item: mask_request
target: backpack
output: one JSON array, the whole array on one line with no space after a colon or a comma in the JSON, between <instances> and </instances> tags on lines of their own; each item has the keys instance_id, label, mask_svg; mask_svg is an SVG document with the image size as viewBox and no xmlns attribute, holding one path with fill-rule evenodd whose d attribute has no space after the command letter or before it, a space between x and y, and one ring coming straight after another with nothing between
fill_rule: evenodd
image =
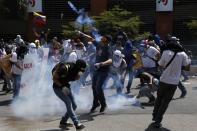
<instances>
[{"instance_id":1,"label":"backpack","mask_svg":"<svg viewBox=\"0 0 197 131\"><path fill-rule=\"evenodd\" d=\"M12 65L10 61L10 60L12 56L12 54L8 54L10 55L7 55L1 59L0 60L0 68L2 68L2 69L6 75L7 76L11 76L11 73Z\"/></svg>"}]
</instances>

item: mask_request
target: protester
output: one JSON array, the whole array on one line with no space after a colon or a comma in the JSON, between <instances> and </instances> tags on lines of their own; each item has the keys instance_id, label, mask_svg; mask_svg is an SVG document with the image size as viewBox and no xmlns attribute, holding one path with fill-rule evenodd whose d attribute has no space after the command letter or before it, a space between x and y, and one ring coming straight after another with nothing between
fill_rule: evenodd
<instances>
[{"instance_id":1,"label":"protester","mask_svg":"<svg viewBox=\"0 0 197 131\"><path fill-rule=\"evenodd\" d=\"M186 66L190 63L190 59L189 61L188 57L184 51L178 50L180 48L175 44L177 44L174 40L172 44L171 43L171 48L168 49L170 50L165 50L162 55L161 59L159 60L158 64L164 68L166 68L163 72L160 78L159 87L157 92L157 96L154 107L153 114L153 119L151 119L155 122L153 124L156 128L160 128L163 117L168 107L168 105L173 97L174 94L178 84L180 80L181 70L182 66Z\"/></svg>"},{"instance_id":2,"label":"protester","mask_svg":"<svg viewBox=\"0 0 197 131\"><path fill-rule=\"evenodd\" d=\"M22 76L23 64L24 56L27 54L28 50L26 46L27 45L21 45L17 48L16 52L14 52L13 51L12 56L10 60L12 64L12 70L13 86L13 98L17 98L19 96L20 90L21 74Z\"/></svg>"},{"instance_id":3,"label":"protester","mask_svg":"<svg viewBox=\"0 0 197 131\"><path fill-rule=\"evenodd\" d=\"M109 47L110 36L109 38L106 34L106 36L103 36L100 43L96 45L96 54L95 67L95 71L93 75L92 83L93 97L93 104L91 109L90 112L94 112L98 106L99 107L101 104L100 112L104 112L107 106L103 89L103 84L107 77L109 72L109 65L112 64L111 53Z\"/></svg>"},{"instance_id":4,"label":"protester","mask_svg":"<svg viewBox=\"0 0 197 131\"><path fill-rule=\"evenodd\" d=\"M140 79L141 83L142 83L138 94L137 97L138 98L145 96L148 97L149 101L148 100L148 104L154 104L155 100L155 96L153 94L156 90L157 92L158 85L157 85L159 81L150 74L146 72L142 72L144 73L141 73L139 77L140 77Z\"/></svg>"},{"instance_id":5,"label":"protester","mask_svg":"<svg viewBox=\"0 0 197 131\"><path fill-rule=\"evenodd\" d=\"M68 119L71 118L77 130L80 130L84 128L85 126L82 124L81 124L74 111L76 110L77 106L74 100L74 99L73 95L71 91L69 82L72 81L78 80L84 71L85 71L86 65L85 61L81 60L77 60L76 63L70 62L72 63L61 62L56 65L55 66L52 71L53 79L53 88L56 95L65 103L67 111L60 121L60 123L59 127L65 129L72 125L69 122L68 124Z\"/></svg>"},{"instance_id":6,"label":"protester","mask_svg":"<svg viewBox=\"0 0 197 131\"><path fill-rule=\"evenodd\" d=\"M16 39L14 41L17 45L24 44L24 41L21 37L21 35L17 35Z\"/></svg>"},{"instance_id":7,"label":"protester","mask_svg":"<svg viewBox=\"0 0 197 131\"><path fill-rule=\"evenodd\" d=\"M122 94L122 91L124 87L124 80L126 73L126 69L127 65L125 60L123 59L124 55L122 54L120 50L115 50L112 58L112 62L113 62L111 66L110 67L110 72L113 76L115 80L114 83L115 89L116 87L117 94Z\"/></svg>"}]
</instances>

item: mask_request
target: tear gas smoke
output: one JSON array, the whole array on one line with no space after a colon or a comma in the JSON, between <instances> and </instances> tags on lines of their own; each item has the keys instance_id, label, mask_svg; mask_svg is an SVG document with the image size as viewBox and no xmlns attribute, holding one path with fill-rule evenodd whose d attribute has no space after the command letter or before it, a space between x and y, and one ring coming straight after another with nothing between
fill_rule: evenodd
<instances>
[{"instance_id":1,"label":"tear gas smoke","mask_svg":"<svg viewBox=\"0 0 197 131\"><path fill-rule=\"evenodd\" d=\"M45 59L41 60L35 55L30 55L25 57L24 63L28 64L26 63L32 62L32 63L31 67L26 65L27 69L24 69L21 83L22 83L21 92L20 90L19 98L13 101L12 105L11 103L11 108L15 116L31 120L37 119L41 119L52 116L57 115L62 115L64 114L66 110L65 105L55 94L52 87L52 81L51 70L54 67L46 64L47 59L47 56L42 57ZM108 95L106 91L106 100L108 105L108 109L111 110L116 110L120 109L125 108L124 105L128 103L129 105L133 105L137 102L136 98L128 98L122 95L114 95L113 97L109 97L109 93ZM75 95L75 99L78 107L77 110L81 110L88 111L91 107L93 99L92 96L92 89L86 87L86 88L82 90L81 89L79 93Z\"/></svg>"},{"instance_id":2,"label":"tear gas smoke","mask_svg":"<svg viewBox=\"0 0 197 131\"><path fill-rule=\"evenodd\" d=\"M53 115L59 113L64 112L65 108L65 107L61 101L56 97L53 91L52 85L52 81L51 72L52 67L46 64L47 60L48 59L44 59L49 55L42 57L45 58L41 61L37 56L38 55L29 54L25 56L24 63L24 67L21 82L21 88L19 96L19 98L15 99L11 105L12 110L15 116L24 118L25 119L38 119L44 117Z\"/></svg>"},{"instance_id":3,"label":"tear gas smoke","mask_svg":"<svg viewBox=\"0 0 197 131\"><path fill-rule=\"evenodd\" d=\"M92 34L97 42L100 42L102 37L98 32L98 31L95 27L93 28L92 29Z\"/></svg>"}]
</instances>

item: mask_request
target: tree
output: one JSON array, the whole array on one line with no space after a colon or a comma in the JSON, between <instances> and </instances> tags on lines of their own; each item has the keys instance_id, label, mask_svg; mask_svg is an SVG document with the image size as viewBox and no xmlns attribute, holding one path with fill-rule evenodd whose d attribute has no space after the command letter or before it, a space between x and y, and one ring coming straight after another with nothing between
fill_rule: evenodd
<instances>
[{"instance_id":1,"label":"tree","mask_svg":"<svg viewBox=\"0 0 197 131\"><path fill-rule=\"evenodd\" d=\"M0 18L3 19L16 19L20 18L25 20L27 17L27 9L28 1L26 0L0 0Z\"/></svg>"},{"instance_id":2,"label":"tree","mask_svg":"<svg viewBox=\"0 0 197 131\"><path fill-rule=\"evenodd\" d=\"M187 25L189 28L189 29L193 31L196 36L197 34L197 19L195 19L191 20L191 21L187 23Z\"/></svg>"},{"instance_id":3,"label":"tree","mask_svg":"<svg viewBox=\"0 0 197 131\"><path fill-rule=\"evenodd\" d=\"M120 8L117 6L116 6L108 11L104 11L100 16L93 16L92 18L94 21L93 25L84 24L83 27L83 29L79 28L77 28L77 30L80 30L87 33L91 31L92 27L96 27L100 34L109 34L113 36L117 33L117 30L121 28L123 30L126 32L129 38L134 38L138 37L139 33L139 25L142 24L138 16L135 16L130 12ZM63 34L68 37L73 35L75 34L74 30L76 30L75 22L70 22L63 25ZM146 32L145 34L147 34ZM142 34L141 36L143 36Z\"/></svg>"},{"instance_id":4,"label":"tree","mask_svg":"<svg viewBox=\"0 0 197 131\"><path fill-rule=\"evenodd\" d=\"M128 36L134 38L138 35L139 31L139 25L143 22L140 22L140 20L138 16L134 16L132 13L132 12L127 11L118 7L119 6L115 6L115 7L109 10L110 11L105 11L99 16L95 16L93 17L95 21L96 26L101 33L104 34L111 34L112 36L116 35L114 33L120 28L126 32Z\"/></svg>"}]
</instances>

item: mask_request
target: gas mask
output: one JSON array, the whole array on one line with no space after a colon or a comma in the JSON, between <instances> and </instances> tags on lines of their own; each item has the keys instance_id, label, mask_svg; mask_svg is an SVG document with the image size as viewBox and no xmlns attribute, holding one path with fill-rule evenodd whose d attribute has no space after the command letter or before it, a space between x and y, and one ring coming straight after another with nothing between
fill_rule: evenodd
<instances>
[{"instance_id":1,"label":"gas mask","mask_svg":"<svg viewBox=\"0 0 197 131\"><path fill-rule=\"evenodd\" d=\"M113 66L117 67L115 68L120 67L121 64L123 59L121 56L117 55L113 55Z\"/></svg>"}]
</instances>

